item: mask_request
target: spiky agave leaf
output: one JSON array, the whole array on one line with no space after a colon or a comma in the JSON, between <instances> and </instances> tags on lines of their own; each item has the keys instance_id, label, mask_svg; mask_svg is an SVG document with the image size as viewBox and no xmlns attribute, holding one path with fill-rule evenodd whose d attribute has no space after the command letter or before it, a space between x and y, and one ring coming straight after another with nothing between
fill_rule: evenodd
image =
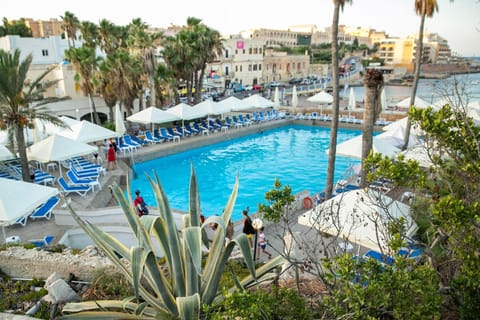
<instances>
[{"instance_id":1,"label":"spiky agave leaf","mask_svg":"<svg viewBox=\"0 0 480 320\"><path fill-rule=\"evenodd\" d=\"M200 226L200 212L201 214L200 207L200 195L198 191L198 186L196 174L192 162L191 164L190 186L189 191L189 212L190 226Z\"/></svg>"},{"instance_id":2,"label":"spiky agave leaf","mask_svg":"<svg viewBox=\"0 0 480 320\"><path fill-rule=\"evenodd\" d=\"M65 313L73 313L70 315L66 315L60 318L61 319L120 319L154 319L157 314L156 310L150 307L147 307L142 310L141 316L138 314L131 314L138 309L139 305L132 302L126 303L120 300L103 300L101 301L92 301L76 303L67 303L62 310ZM99 308L105 311L92 311L94 310L98 310ZM125 311L130 312L132 313L124 313Z\"/></svg>"},{"instance_id":3,"label":"spiky agave leaf","mask_svg":"<svg viewBox=\"0 0 480 320\"><path fill-rule=\"evenodd\" d=\"M158 178L158 176L155 172L154 178L148 177L155 195L159 211L160 217L165 220L166 228L165 232L168 240L168 251L164 252L169 269L173 282L173 291L175 296L185 296L185 277L184 279L185 262L181 253L181 246L180 239L170 206L169 205L168 200Z\"/></svg>"},{"instance_id":4,"label":"spiky agave leaf","mask_svg":"<svg viewBox=\"0 0 480 320\"><path fill-rule=\"evenodd\" d=\"M184 297L177 297L177 306L179 313L181 319L186 320L199 319L200 314L201 302L200 296L197 292L196 294L190 296Z\"/></svg>"}]
</instances>

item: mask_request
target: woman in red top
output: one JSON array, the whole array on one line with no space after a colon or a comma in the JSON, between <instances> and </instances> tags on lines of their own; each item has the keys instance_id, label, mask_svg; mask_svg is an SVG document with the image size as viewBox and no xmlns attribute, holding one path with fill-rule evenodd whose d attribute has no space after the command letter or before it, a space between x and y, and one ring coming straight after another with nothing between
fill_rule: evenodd
<instances>
[{"instance_id":1,"label":"woman in red top","mask_svg":"<svg viewBox=\"0 0 480 320\"><path fill-rule=\"evenodd\" d=\"M112 165L112 170L115 170L116 168L116 155L115 150L112 144L109 144L109 148L107 152L107 162L108 160L107 166L107 170L111 169L110 168L110 165Z\"/></svg>"}]
</instances>

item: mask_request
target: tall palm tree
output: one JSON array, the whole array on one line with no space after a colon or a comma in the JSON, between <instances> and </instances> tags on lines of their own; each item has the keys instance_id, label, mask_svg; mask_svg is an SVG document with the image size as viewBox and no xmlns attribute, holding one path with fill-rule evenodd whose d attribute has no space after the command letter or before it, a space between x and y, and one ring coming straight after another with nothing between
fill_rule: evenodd
<instances>
[{"instance_id":1,"label":"tall palm tree","mask_svg":"<svg viewBox=\"0 0 480 320\"><path fill-rule=\"evenodd\" d=\"M75 40L77 39L76 34L77 31L80 23L78 18L72 13L68 11L66 11L62 17L61 15L62 23L62 28L65 33L65 37L67 38L69 48L75 48Z\"/></svg>"},{"instance_id":2,"label":"tall palm tree","mask_svg":"<svg viewBox=\"0 0 480 320\"><path fill-rule=\"evenodd\" d=\"M345 3L351 3L351 0L334 0L334 8L331 39L332 43L332 75L333 97L333 113L331 125L331 130L329 150L328 166L325 195L328 200L331 196L333 191L336 153L337 137L339 118L339 60L338 37L338 30L340 10L343 10Z\"/></svg>"},{"instance_id":3,"label":"tall palm tree","mask_svg":"<svg viewBox=\"0 0 480 320\"><path fill-rule=\"evenodd\" d=\"M412 86L412 90L410 100L410 106L414 105L420 74L422 61L423 49L424 25L426 16L427 17L431 18L438 9L438 4L436 0L414 0L414 5L416 14L420 16L420 24L416 47L415 54L415 62L414 77ZM401 149L405 150L408 146L408 144L410 137L410 130L411 126L410 117L408 117L407 124L405 131L405 137L404 144Z\"/></svg>"},{"instance_id":4,"label":"tall palm tree","mask_svg":"<svg viewBox=\"0 0 480 320\"><path fill-rule=\"evenodd\" d=\"M95 90L95 79L94 74L96 70L99 59L95 56L95 49L85 46L78 48L71 48L65 51L66 58L73 64L76 70L75 81L77 82L84 93L89 99L93 114L92 121L93 123L100 124L100 120L98 115L93 97Z\"/></svg>"},{"instance_id":5,"label":"tall palm tree","mask_svg":"<svg viewBox=\"0 0 480 320\"><path fill-rule=\"evenodd\" d=\"M375 122L381 113L382 107L380 101L380 97L384 82L383 75L381 71L374 69L368 69L364 77L365 95L365 109L363 121L362 144L362 164L367 157L372 149L373 141L373 130ZM366 187L366 174L365 170L361 170L361 180L360 187Z\"/></svg>"},{"instance_id":6,"label":"tall palm tree","mask_svg":"<svg viewBox=\"0 0 480 320\"><path fill-rule=\"evenodd\" d=\"M48 69L35 79L31 81L26 77L33 59L32 54L28 55L23 61L19 61L21 53L18 49L11 53L0 50L0 129L7 129L12 131L13 143L12 149L18 153L20 158L22 170L22 179L25 181L31 181L29 173L28 163L24 133L24 128L34 128L34 119L40 119L54 124L60 126L65 126L62 121L55 116L41 110L37 108L31 107L31 103L39 98L44 91L52 84L44 81L45 76L53 69Z\"/></svg>"},{"instance_id":7,"label":"tall palm tree","mask_svg":"<svg viewBox=\"0 0 480 320\"><path fill-rule=\"evenodd\" d=\"M99 41L98 30L98 26L95 24L91 22L87 21L82 21L79 27L82 35L83 45L94 49L97 47Z\"/></svg>"},{"instance_id":8,"label":"tall palm tree","mask_svg":"<svg viewBox=\"0 0 480 320\"><path fill-rule=\"evenodd\" d=\"M148 25L144 23L141 19L134 19L130 24L128 28L129 29L127 41L127 44L133 54L137 56L141 59L144 72L148 82L148 86L150 90L150 101L155 105L157 105L157 79L155 78L156 74L157 64L156 49L160 44L163 38L163 33L151 33L147 32ZM139 99L141 103L144 99ZM142 92L144 92L142 87Z\"/></svg>"}]
</instances>

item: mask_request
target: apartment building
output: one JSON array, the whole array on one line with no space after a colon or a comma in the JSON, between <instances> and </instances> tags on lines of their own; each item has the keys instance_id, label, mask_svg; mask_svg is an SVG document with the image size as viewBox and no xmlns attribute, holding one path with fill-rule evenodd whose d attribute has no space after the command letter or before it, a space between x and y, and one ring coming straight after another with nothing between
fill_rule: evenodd
<instances>
[{"instance_id":1,"label":"apartment building","mask_svg":"<svg viewBox=\"0 0 480 320\"><path fill-rule=\"evenodd\" d=\"M61 35L63 34L62 25L63 21L54 18L47 20L36 20L29 18L24 18L25 23L30 29L32 33L32 37L37 38L44 38L52 36Z\"/></svg>"}]
</instances>

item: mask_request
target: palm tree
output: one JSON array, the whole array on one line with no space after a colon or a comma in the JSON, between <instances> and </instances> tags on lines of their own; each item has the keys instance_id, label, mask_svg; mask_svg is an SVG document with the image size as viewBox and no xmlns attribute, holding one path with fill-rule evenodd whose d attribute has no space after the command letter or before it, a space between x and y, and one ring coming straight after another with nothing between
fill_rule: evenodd
<instances>
[{"instance_id":1,"label":"palm tree","mask_svg":"<svg viewBox=\"0 0 480 320\"><path fill-rule=\"evenodd\" d=\"M128 27L129 32L128 33L127 44L132 54L139 57L141 59L146 79L147 77L148 86L150 90L150 101L155 105L157 105L157 95L156 86L157 79L155 78L156 74L157 64L156 49L164 37L162 33L151 33L147 32L148 25L144 23L141 19L134 19ZM142 95L145 90L142 87ZM144 101L140 98L140 102Z\"/></svg>"},{"instance_id":2,"label":"palm tree","mask_svg":"<svg viewBox=\"0 0 480 320\"><path fill-rule=\"evenodd\" d=\"M87 21L83 21L79 26L82 35L83 45L91 48L94 49L97 47L99 41L98 38L98 26L95 24L91 22Z\"/></svg>"},{"instance_id":3,"label":"palm tree","mask_svg":"<svg viewBox=\"0 0 480 320\"><path fill-rule=\"evenodd\" d=\"M65 51L66 58L75 66L76 72L75 78L76 82L80 84L80 86L84 93L89 99L93 114L91 121L96 124L100 124L100 120L98 115L93 97L95 85L94 82L94 74L99 60L95 54L95 49L85 46L78 48L71 48Z\"/></svg>"},{"instance_id":4,"label":"palm tree","mask_svg":"<svg viewBox=\"0 0 480 320\"><path fill-rule=\"evenodd\" d=\"M66 11L63 17L62 15L61 18L63 20L62 27L65 33L65 37L67 38L69 48L75 48L76 33L80 23L78 18L72 13L68 11Z\"/></svg>"},{"instance_id":5,"label":"palm tree","mask_svg":"<svg viewBox=\"0 0 480 320\"><path fill-rule=\"evenodd\" d=\"M13 150L18 152L21 163L22 171L22 179L25 181L31 181L29 173L28 163L24 133L24 128L34 128L34 119L40 119L54 124L58 126L65 126L61 120L54 116L37 108L31 107L31 103L39 98L44 91L55 82L48 83L44 81L45 76L53 69L49 69L42 73L39 77L32 81L26 77L33 59L32 54L28 55L23 61L19 61L21 53L18 49L11 53L0 50L0 129L6 129L11 130L13 141Z\"/></svg>"},{"instance_id":6,"label":"palm tree","mask_svg":"<svg viewBox=\"0 0 480 320\"><path fill-rule=\"evenodd\" d=\"M363 122L362 143L362 163L366 159L372 149L373 139L373 130L375 122L380 114L382 109L380 101L380 96L384 83L383 74L379 70L373 69L368 69L364 77L365 95L365 110ZM361 170L361 181L360 186L365 188L366 180L366 174L365 170Z\"/></svg>"},{"instance_id":7,"label":"palm tree","mask_svg":"<svg viewBox=\"0 0 480 320\"><path fill-rule=\"evenodd\" d=\"M341 8L342 12L346 2L351 3L351 0L334 0L334 10L332 26L332 33L331 37L332 45L332 75L333 97L333 113L331 127L330 144L329 148L328 167L326 185L325 193L326 199L329 199L332 195L335 166L337 137L339 118L339 61L338 38L338 30L340 10Z\"/></svg>"},{"instance_id":8,"label":"palm tree","mask_svg":"<svg viewBox=\"0 0 480 320\"><path fill-rule=\"evenodd\" d=\"M410 106L414 105L420 74L422 61L423 49L424 25L426 16L427 17L431 18L438 9L438 4L436 0L415 0L414 5L416 14L421 17L419 31L415 53L415 62L414 77L412 86L412 90L410 100ZM401 149L405 150L408 146L408 144L410 137L410 128L411 126L410 117L408 117L407 125L405 131L405 137L404 144Z\"/></svg>"}]
</instances>

